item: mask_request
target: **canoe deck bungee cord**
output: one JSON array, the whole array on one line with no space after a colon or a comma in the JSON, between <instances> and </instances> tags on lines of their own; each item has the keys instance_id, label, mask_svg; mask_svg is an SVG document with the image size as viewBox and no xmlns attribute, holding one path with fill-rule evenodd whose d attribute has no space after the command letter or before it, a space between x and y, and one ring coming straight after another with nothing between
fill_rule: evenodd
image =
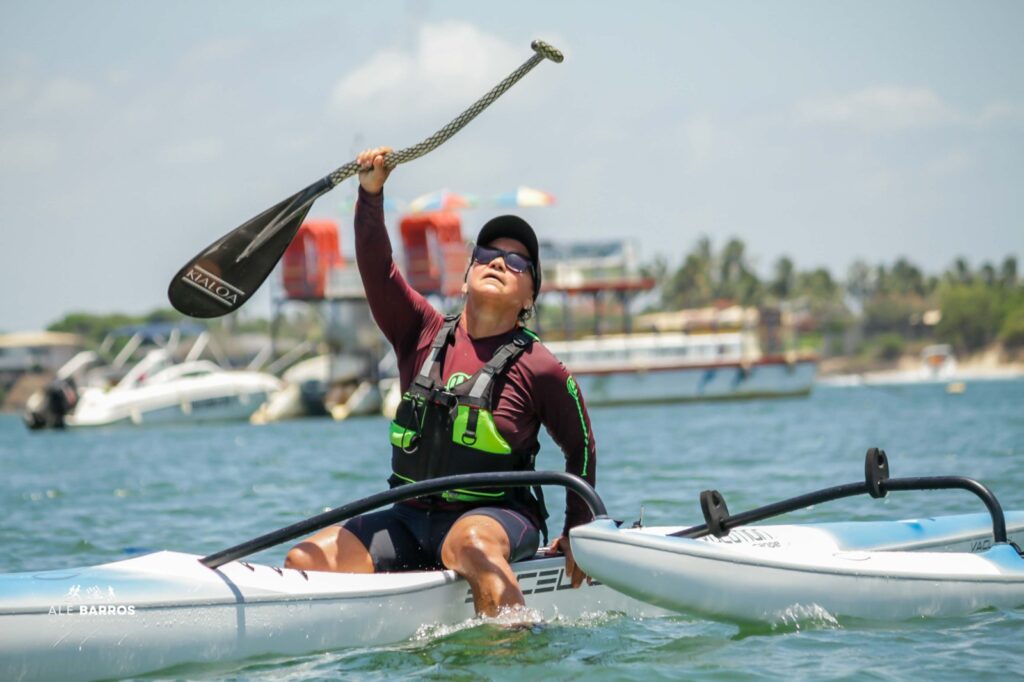
<instances>
[{"instance_id":1,"label":"canoe deck bungee cord","mask_svg":"<svg viewBox=\"0 0 1024 682\"><path fill-rule=\"evenodd\" d=\"M1024 607L1024 511L1005 514L992 492L975 480L959 477L889 478L886 453L872 447L866 458L864 482L829 488L732 516L717 490L700 494L705 523L691 528L655 528L623 529L603 518L570 531L575 559L588 574L630 597L671 610L730 621L775 623L793 614L823 609L834 617L893 620L924 616L958 616L986 608ZM892 490L964 489L975 494L986 504L988 514L927 518L890 522L853 522L834 524L749 527L745 524L839 498L862 494L880 498Z\"/></svg>"}]
</instances>

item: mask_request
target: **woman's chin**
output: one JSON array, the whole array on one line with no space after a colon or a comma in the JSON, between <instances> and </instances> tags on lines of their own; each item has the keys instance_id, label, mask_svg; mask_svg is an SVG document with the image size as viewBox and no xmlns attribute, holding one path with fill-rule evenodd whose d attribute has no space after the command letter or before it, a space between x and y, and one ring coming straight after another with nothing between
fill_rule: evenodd
<instances>
[{"instance_id":1,"label":"woman's chin","mask_svg":"<svg viewBox=\"0 0 1024 682\"><path fill-rule=\"evenodd\" d=\"M508 295L503 284L495 280L485 281L479 283L471 289L469 293L476 296L489 299L495 299L506 298Z\"/></svg>"}]
</instances>

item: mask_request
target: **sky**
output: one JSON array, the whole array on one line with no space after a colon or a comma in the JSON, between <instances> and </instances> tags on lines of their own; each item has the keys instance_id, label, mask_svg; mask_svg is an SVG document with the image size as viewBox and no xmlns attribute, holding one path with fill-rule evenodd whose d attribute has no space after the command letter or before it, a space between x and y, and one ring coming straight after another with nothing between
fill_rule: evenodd
<instances>
[{"instance_id":1,"label":"sky","mask_svg":"<svg viewBox=\"0 0 1024 682\"><path fill-rule=\"evenodd\" d=\"M755 268L767 277L776 258L788 254L801 269L824 266L841 278L854 260L891 263L902 256L935 273L962 255L974 266L1024 252L1024 2L869 1L791 2L403 2L111 1L0 0L0 332L42 328L72 311L140 313L167 306L166 287L176 270L214 239L344 163L366 146L409 147L441 127L531 55L530 40L540 37L566 52L564 64L543 63L459 134L433 153L395 170L385 192L403 200L443 188L487 198L525 184L556 195L556 207L521 209L543 239L558 241L632 239L643 261L661 257L674 267L702 235L720 246L733 236L745 241ZM319 200L310 215L340 220L342 249L351 258L351 180ZM495 209L466 211L462 230L470 238ZM267 284L245 314L267 316L271 309Z\"/></svg>"}]
</instances>

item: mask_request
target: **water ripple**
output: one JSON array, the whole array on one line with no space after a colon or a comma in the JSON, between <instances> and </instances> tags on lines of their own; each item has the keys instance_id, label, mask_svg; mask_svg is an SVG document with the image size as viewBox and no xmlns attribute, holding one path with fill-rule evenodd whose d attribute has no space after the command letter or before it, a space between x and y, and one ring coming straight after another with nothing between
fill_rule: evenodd
<instances>
[{"instance_id":1,"label":"water ripple","mask_svg":"<svg viewBox=\"0 0 1024 682\"><path fill-rule=\"evenodd\" d=\"M39 570L111 561L139 548L165 548L206 554L385 488L389 464L385 419L307 420L255 428L247 425L74 431L29 435L15 417L0 416L0 546L0 571ZM734 512L824 487L861 480L865 449L876 445L888 450L893 476L964 475L989 483L1007 509L1024 509L1024 381L972 383L964 396L948 396L940 386L915 386L889 390L823 388L807 399L702 405L667 405L591 411L599 452L599 489L613 516L632 522L643 506L646 525L699 523L698 493L705 488L719 489ZM302 681L351 677L361 679L640 679L753 680L790 678L907 680L1004 679L1016 668L1024 610L988 611L957 619L919 619L893 624L833 619L828 613L807 609L783 613L774 625L742 626L685 618L633 619L605 613L575 622L555 621L538 631L514 631L479 621L425 631L423 637L394 645L220 666L186 666L161 676L173 678ZM787 521L880 519L981 511L977 498L959 492L894 493L883 499L849 499L790 515ZM543 432L538 468L561 469L563 456ZM561 527L562 493L549 494L550 527ZM285 546L258 553L254 560L280 565Z\"/></svg>"}]
</instances>

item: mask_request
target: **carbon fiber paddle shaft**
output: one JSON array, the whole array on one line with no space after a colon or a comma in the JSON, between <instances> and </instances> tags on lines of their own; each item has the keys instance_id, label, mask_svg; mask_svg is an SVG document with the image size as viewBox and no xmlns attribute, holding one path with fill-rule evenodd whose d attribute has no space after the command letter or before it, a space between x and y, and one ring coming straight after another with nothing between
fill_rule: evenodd
<instances>
[{"instance_id":1,"label":"carbon fiber paddle shaft","mask_svg":"<svg viewBox=\"0 0 1024 682\"><path fill-rule=\"evenodd\" d=\"M432 135L419 143L389 154L385 158L385 166L389 169L416 159L434 150L453 136L520 80L536 66L546 58L559 64L564 58L561 52L552 46L540 40L535 40L530 44L535 54L457 117ZM287 215L267 227L239 257L240 261L269 239L293 216L300 211L308 209L315 199L329 191L345 180L357 174L361 168L356 161L350 161L326 176L318 192Z\"/></svg>"}]
</instances>

